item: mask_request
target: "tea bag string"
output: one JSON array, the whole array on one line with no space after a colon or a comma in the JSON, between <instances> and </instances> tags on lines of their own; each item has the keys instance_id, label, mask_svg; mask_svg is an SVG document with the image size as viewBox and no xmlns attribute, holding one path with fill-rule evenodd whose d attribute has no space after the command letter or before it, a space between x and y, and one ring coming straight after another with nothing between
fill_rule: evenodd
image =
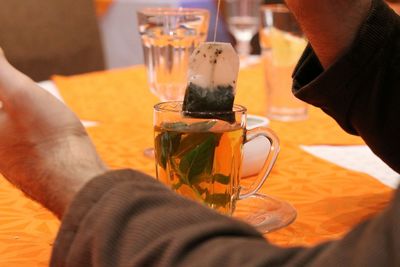
<instances>
[{"instance_id":1,"label":"tea bag string","mask_svg":"<svg viewBox=\"0 0 400 267\"><path fill-rule=\"evenodd\" d=\"M214 32L214 44L216 41L217 30L219 19L220 8L221 0L218 0L217 12L216 17Z\"/></svg>"}]
</instances>

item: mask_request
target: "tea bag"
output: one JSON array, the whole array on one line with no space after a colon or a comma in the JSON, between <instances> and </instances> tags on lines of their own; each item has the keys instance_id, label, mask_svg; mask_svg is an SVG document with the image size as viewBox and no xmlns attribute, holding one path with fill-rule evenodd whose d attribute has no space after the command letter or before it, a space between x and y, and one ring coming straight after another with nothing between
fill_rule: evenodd
<instances>
[{"instance_id":1,"label":"tea bag","mask_svg":"<svg viewBox=\"0 0 400 267\"><path fill-rule=\"evenodd\" d=\"M234 113L228 114L233 108L237 79L239 68L239 58L234 49L230 43L209 42L202 44L196 48L190 58L188 76L188 83L183 104L183 111L186 116L221 119L230 122L234 122ZM198 112L209 112L206 114L198 114ZM218 112L223 112L226 114L218 115Z\"/></svg>"}]
</instances>

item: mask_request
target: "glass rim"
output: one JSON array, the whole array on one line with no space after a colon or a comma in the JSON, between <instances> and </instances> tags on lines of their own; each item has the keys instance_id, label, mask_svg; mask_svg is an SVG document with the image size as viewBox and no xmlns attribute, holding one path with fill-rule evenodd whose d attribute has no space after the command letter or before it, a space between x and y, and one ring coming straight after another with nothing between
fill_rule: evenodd
<instances>
[{"instance_id":1,"label":"glass rim","mask_svg":"<svg viewBox=\"0 0 400 267\"><path fill-rule=\"evenodd\" d=\"M199 8L194 8L174 7L144 7L146 8L142 8L137 11L138 14L149 15L188 15L205 14L209 14L209 12L207 9Z\"/></svg>"},{"instance_id":2,"label":"glass rim","mask_svg":"<svg viewBox=\"0 0 400 267\"><path fill-rule=\"evenodd\" d=\"M279 12L284 13L290 12L289 8L284 4L280 3L275 3L277 4L264 4L261 6L261 10L264 11L268 10L269 11Z\"/></svg>"},{"instance_id":3,"label":"glass rim","mask_svg":"<svg viewBox=\"0 0 400 267\"><path fill-rule=\"evenodd\" d=\"M168 112L179 113L183 112L181 108L183 103L183 101L164 101L166 102L161 102L154 105L154 111L159 112ZM243 106L238 104L234 104L233 106L233 110L229 111L201 111L197 112L189 111L184 111L185 114L208 115L212 114L219 115L237 113L247 113L247 108ZM178 109L177 110L178 105L180 108Z\"/></svg>"}]
</instances>

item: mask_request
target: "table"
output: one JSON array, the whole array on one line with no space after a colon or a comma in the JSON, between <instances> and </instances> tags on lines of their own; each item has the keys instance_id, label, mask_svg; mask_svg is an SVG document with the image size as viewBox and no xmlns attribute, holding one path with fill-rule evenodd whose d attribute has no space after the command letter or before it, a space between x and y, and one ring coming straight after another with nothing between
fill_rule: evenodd
<instances>
[{"instance_id":1,"label":"table","mask_svg":"<svg viewBox=\"0 0 400 267\"><path fill-rule=\"evenodd\" d=\"M310 245L341 237L353 226L364 219L372 216L381 210L389 201L393 191L368 175L350 171L314 157L299 149L299 144L341 144L364 144L360 138L345 134L332 120L317 109L311 107L309 121L288 123L272 122L270 126L277 133L281 140L282 150L275 167L261 191L290 202L298 211L298 217L292 225L273 233L265 235L270 241L281 246ZM144 66L138 66L113 71L99 72L69 77L53 77L67 104L78 114L81 119L98 122L98 126L89 128L88 132L93 139L102 157L111 168L132 167L154 176L155 169L153 161L143 156L143 150L152 145L152 107L158 100L148 90ZM25 197L3 179L0 179L0 266L15 267L23 267L47 266L52 246L59 224L56 218L43 208ZM241 70L239 77L237 102L248 107L250 113L264 115L266 94L263 89L263 78L261 66L257 64Z\"/></svg>"}]
</instances>

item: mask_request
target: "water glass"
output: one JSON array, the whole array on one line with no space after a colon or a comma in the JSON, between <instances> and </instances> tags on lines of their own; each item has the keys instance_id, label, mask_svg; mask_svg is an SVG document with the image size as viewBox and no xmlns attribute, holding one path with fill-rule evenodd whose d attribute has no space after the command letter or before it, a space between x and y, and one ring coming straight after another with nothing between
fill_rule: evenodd
<instances>
[{"instance_id":1,"label":"water glass","mask_svg":"<svg viewBox=\"0 0 400 267\"><path fill-rule=\"evenodd\" d=\"M189 58L195 47L206 40L209 22L209 12L204 9L180 8L146 8L138 11L138 20L139 30L141 37L150 90L162 101L173 100L182 100L187 84L187 74Z\"/></svg>"},{"instance_id":2,"label":"water glass","mask_svg":"<svg viewBox=\"0 0 400 267\"><path fill-rule=\"evenodd\" d=\"M264 5L261 10L261 16L262 26L260 32L260 43L262 50L262 57L264 65L267 95L267 117L274 120L285 121L293 121L307 119L307 104L294 97L291 90L292 86L292 73L307 43L301 30L292 14L284 4L276 4L274 5Z\"/></svg>"}]
</instances>

